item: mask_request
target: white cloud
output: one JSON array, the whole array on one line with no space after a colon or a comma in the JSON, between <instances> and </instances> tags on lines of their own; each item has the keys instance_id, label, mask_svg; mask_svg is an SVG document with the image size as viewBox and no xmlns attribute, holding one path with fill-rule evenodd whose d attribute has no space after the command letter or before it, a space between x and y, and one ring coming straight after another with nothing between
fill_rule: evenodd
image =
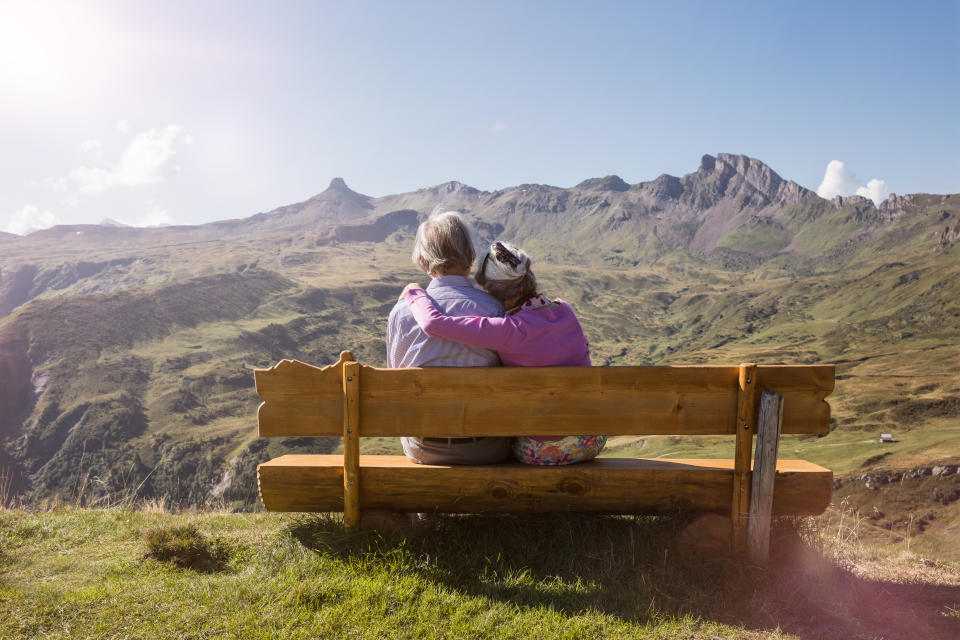
<instances>
[{"instance_id":1,"label":"white cloud","mask_svg":"<svg viewBox=\"0 0 960 640\"><path fill-rule=\"evenodd\" d=\"M133 225L134 226L149 227L166 226L174 223L174 219L167 210L163 209L161 206L154 202L149 204L145 213L137 218Z\"/></svg>"},{"instance_id":2,"label":"white cloud","mask_svg":"<svg viewBox=\"0 0 960 640\"><path fill-rule=\"evenodd\" d=\"M855 191L857 187L857 179L855 175L847 169L844 163L838 160L831 160L828 164L826 168L823 180L817 190L817 194L821 197L827 199L831 199L838 195L845 196L852 195Z\"/></svg>"},{"instance_id":3,"label":"white cloud","mask_svg":"<svg viewBox=\"0 0 960 640\"><path fill-rule=\"evenodd\" d=\"M499 133L504 131L508 128L508 124L501 120L493 122L490 126L490 130L495 133Z\"/></svg>"},{"instance_id":4,"label":"white cloud","mask_svg":"<svg viewBox=\"0 0 960 640\"><path fill-rule=\"evenodd\" d=\"M31 205L27 205L14 213L10 222L4 230L11 234L25 235L36 230L49 228L61 222L54 214L49 211L41 211L38 207Z\"/></svg>"},{"instance_id":5,"label":"white cloud","mask_svg":"<svg viewBox=\"0 0 960 640\"><path fill-rule=\"evenodd\" d=\"M877 206L890 195L890 191L885 181L876 179L871 179L866 186L862 186L856 189L856 194L871 199Z\"/></svg>"},{"instance_id":6,"label":"white cloud","mask_svg":"<svg viewBox=\"0 0 960 640\"><path fill-rule=\"evenodd\" d=\"M84 153L90 154L98 158L102 156L102 144L100 140L92 139L81 143L80 150Z\"/></svg>"},{"instance_id":7,"label":"white cloud","mask_svg":"<svg viewBox=\"0 0 960 640\"><path fill-rule=\"evenodd\" d=\"M60 178L46 178L39 181L32 181L30 184L31 187L44 189L59 193L66 192L69 187L67 180Z\"/></svg>"},{"instance_id":8,"label":"white cloud","mask_svg":"<svg viewBox=\"0 0 960 640\"><path fill-rule=\"evenodd\" d=\"M96 195L114 187L138 186L165 182L179 173L180 168L176 161L176 143L182 139L183 128L176 124L169 124L162 128L150 130L137 134L123 152L118 163L113 167L87 166L76 167L70 171L70 178L77 186L80 192L87 195Z\"/></svg>"},{"instance_id":9,"label":"white cloud","mask_svg":"<svg viewBox=\"0 0 960 640\"><path fill-rule=\"evenodd\" d=\"M816 192L820 197L831 199L838 195L843 196L859 195L871 199L877 206L888 196L890 192L885 181L873 178L866 185L862 185L854 173L847 168L844 162L837 160L831 160L827 165L823 179Z\"/></svg>"},{"instance_id":10,"label":"white cloud","mask_svg":"<svg viewBox=\"0 0 960 640\"><path fill-rule=\"evenodd\" d=\"M124 218L117 221L123 224L132 227L159 227L174 224L174 219L170 213L154 201L149 202L145 211L132 220Z\"/></svg>"},{"instance_id":11,"label":"white cloud","mask_svg":"<svg viewBox=\"0 0 960 640\"><path fill-rule=\"evenodd\" d=\"M123 134L127 133L130 129L130 123L126 120L120 120L116 125L117 131Z\"/></svg>"}]
</instances>

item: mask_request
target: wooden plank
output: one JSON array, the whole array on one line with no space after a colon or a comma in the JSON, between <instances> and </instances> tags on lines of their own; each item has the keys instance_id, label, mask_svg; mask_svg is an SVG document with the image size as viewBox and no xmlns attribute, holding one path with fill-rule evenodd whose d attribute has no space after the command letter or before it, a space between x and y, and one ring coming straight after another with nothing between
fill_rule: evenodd
<instances>
[{"instance_id":1,"label":"wooden plank","mask_svg":"<svg viewBox=\"0 0 960 640\"><path fill-rule=\"evenodd\" d=\"M679 460L620 458L602 458L589 462L561 467L538 467L513 463L481 466L417 465L402 456L360 455L360 497L364 508L379 508L413 512L489 513L528 513L565 511L620 514L670 512L681 510L729 512L734 460ZM286 455L258 466L258 479L264 507L272 511L343 511L343 458L338 455ZM815 515L823 512L830 503L833 475L829 470L802 460L779 460L777 470L773 511L775 515Z\"/></svg>"},{"instance_id":2,"label":"wooden plank","mask_svg":"<svg viewBox=\"0 0 960 640\"><path fill-rule=\"evenodd\" d=\"M751 561L760 564L765 564L769 554L769 539L777 456L784 402L783 396L775 392L766 391L762 393L758 420L756 452L752 480L748 535L748 551Z\"/></svg>"},{"instance_id":3,"label":"wooden plank","mask_svg":"<svg viewBox=\"0 0 960 640\"><path fill-rule=\"evenodd\" d=\"M601 426L607 435L702 434L735 434L738 367L723 366L550 368L441 368L393 370L364 367L359 403L364 436L426 436L459 437L467 435L583 435ZM322 369L287 359L270 369L255 371L258 392L264 400L258 412L260 436L338 436L342 433L341 362ZM829 429L829 406L822 400L833 389L833 366L760 367L768 387L783 393L786 399L783 433L826 433Z\"/></svg>"},{"instance_id":4,"label":"wooden plank","mask_svg":"<svg viewBox=\"0 0 960 640\"><path fill-rule=\"evenodd\" d=\"M360 430L359 414L360 366L357 362L345 362L342 367L343 411L344 416L343 427L343 457L344 471L343 478L344 524L347 531L358 531L360 526L360 502L359 442Z\"/></svg>"},{"instance_id":5,"label":"wooden plank","mask_svg":"<svg viewBox=\"0 0 960 640\"><path fill-rule=\"evenodd\" d=\"M781 434L829 435L831 410L825 399L835 388L835 365L827 365L793 365L759 366L757 373L759 388L779 392L784 398L784 411Z\"/></svg>"},{"instance_id":6,"label":"wooden plank","mask_svg":"<svg viewBox=\"0 0 960 640\"><path fill-rule=\"evenodd\" d=\"M270 369L257 369L254 374L256 389L263 401L258 409L258 435L262 437L283 436L340 436L343 428L342 383L342 365L346 361L342 353L340 361L321 369L295 360L282 360Z\"/></svg>"},{"instance_id":7,"label":"wooden plank","mask_svg":"<svg viewBox=\"0 0 960 640\"><path fill-rule=\"evenodd\" d=\"M734 469L731 516L734 548L741 551L746 547L747 520L749 513L751 452L753 435L755 431L756 395L756 382L757 366L753 363L740 365L739 369L737 413L737 427L734 459L735 463Z\"/></svg>"}]
</instances>

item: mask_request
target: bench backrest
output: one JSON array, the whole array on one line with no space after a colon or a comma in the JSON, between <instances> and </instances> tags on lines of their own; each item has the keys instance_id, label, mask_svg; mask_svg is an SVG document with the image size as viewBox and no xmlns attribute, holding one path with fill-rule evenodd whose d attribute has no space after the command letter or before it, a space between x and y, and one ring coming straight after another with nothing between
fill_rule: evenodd
<instances>
[{"instance_id":1,"label":"bench backrest","mask_svg":"<svg viewBox=\"0 0 960 640\"><path fill-rule=\"evenodd\" d=\"M359 375L357 398L360 436L421 436L444 437L524 435L699 435L736 433L740 366L572 367L542 368L440 368L386 369L360 365L354 369ZM256 388L263 401L258 412L260 437L344 436L345 363L354 359L345 351L337 363L323 368L285 359L272 368L255 370ZM824 399L834 388L834 365L756 366L755 393L770 389L783 395L782 434L828 434L830 426L830 408Z\"/></svg>"}]
</instances>

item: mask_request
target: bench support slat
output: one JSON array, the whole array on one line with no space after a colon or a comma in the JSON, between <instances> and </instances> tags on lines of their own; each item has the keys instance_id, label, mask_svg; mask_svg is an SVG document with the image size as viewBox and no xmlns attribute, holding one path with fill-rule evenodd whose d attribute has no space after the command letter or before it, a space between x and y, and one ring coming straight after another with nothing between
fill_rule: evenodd
<instances>
[{"instance_id":1,"label":"bench support slat","mask_svg":"<svg viewBox=\"0 0 960 640\"><path fill-rule=\"evenodd\" d=\"M751 452L755 430L756 400L756 383L757 365L752 363L740 364L739 371L736 435L732 502L733 546L738 551L742 551L746 548L750 498L750 480Z\"/></svg>"},{"instance_id":2,"label":"bench support slat","mask_svg":"<svg viewBox=\"0 0 960 640\"><path fill-rule=\"evenodd\" d=\"M344 524L347 531L352 532L360 529L360 482L359 459L359 410L360 364L354 361L343 363L343 379L344 427L343 438L344 460L343 488L344 492Z\"/></svg>"},{"instance_id":3,"label":"bench support slat","mask_svg":"<svg viewBox=\"0 0 960 640\"><path fill-rule=\"evenodd\" d=\"M783 411L783 396L777 392L765 391L761 397L755 460L752 481L748 538L748 550L750 559L757 564L765 564L769 555L770 529L776 466Z\"/></svg>"}]
</instances>

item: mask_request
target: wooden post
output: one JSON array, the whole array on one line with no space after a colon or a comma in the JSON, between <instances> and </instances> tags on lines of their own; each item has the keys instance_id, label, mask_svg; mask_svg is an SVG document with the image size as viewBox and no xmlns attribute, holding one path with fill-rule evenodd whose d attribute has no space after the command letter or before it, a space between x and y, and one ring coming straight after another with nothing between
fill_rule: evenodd
<instances>
[{"instance_id":1,"label":"wooden post","mask_svg":"<svg viewBox=\"0 0 960 640\"><path fill-rule=\"evenodd\" d=\"M769 555L769 541L774 485L783 411L783 396L777 392L767 391L762 393L758 420L756 452L752 481L748 535L748 546L749 556L752 561L759 564L765 564Z\"/></svg>"},{"instance_id":2,"label":"wooden post","mask_svg":"<svg viewBox=\"0 0 960 640\"><path fill-rule=\"evenodd\" d=\"M343 438L344 460L344 523L346 531L351 532L359 531L360 521L359 476L359 402L360 364L355 362L343 362Z\"/></svg>"},{"instance_id":3,"label":"wooden post","mask_svg":"<svg viewBox=\"0 0 960 640\"><path fill-rule=\"evenodd\" d=\"M752 441L755 430L756 398L756 363L740 364L739 371L736 435L732 505L732 528L734 549L739 552L745 551L747 540L747 524L749 515L750 493L750 474Z\"/></svg>"}]
</instances>

